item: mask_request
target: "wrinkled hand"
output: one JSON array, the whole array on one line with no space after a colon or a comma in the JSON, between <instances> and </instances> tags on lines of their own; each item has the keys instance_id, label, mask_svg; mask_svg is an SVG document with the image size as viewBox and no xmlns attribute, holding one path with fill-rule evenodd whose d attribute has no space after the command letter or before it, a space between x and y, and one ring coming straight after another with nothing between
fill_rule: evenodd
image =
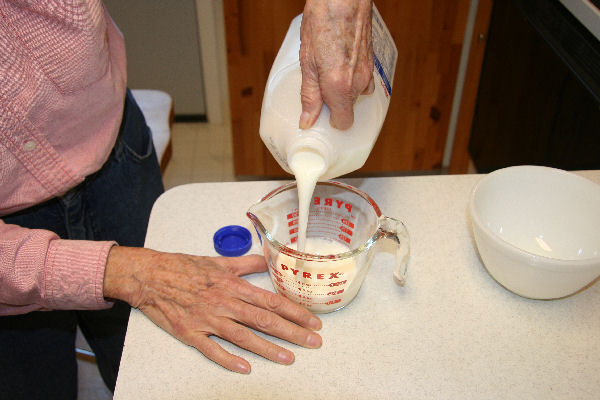
<instances>
[{"instance_id":1,"label":"wrinkled hand","mask_svg":"<svg viewBox=\"0 0 600 400\"><path fill-rule=\"evenodd\" d=\"M302 85L301 89L302 111L299 125L302 130L312 126L318 117L324 102L330 109L330 124L337 129L349 129L354 121L353 104L360 94L370 94L374 92L373 73L373 56L371 23L372 11L372 0L306 0L301 28L300 62L302 73Z\"/></svg>"},{"instance_id":2,"label":"wrinkled hand","mask_svg":"<svg viewBox=\"0 0 600 400\"><path fill-rule=\"evenodd\" d=\"M248 256L236 258L216 257L205 257L157 252L152 250L114 246L110 252L105 274L104 287L104 297L120 299L139 309L160 327L184 343L194 347L210 359L228 369L242 373L250 373L250 364L244 359L228 352L209 337L214 335L278 363L291 364L295 358L293 353L260 337L251 331L249 327L304 347L317 348L321 346L322 338L311 330L321 329L321 321L310 312L279 295L252 285L238 276L268 270L263 256Z\"/></svg>"}]
</instances>

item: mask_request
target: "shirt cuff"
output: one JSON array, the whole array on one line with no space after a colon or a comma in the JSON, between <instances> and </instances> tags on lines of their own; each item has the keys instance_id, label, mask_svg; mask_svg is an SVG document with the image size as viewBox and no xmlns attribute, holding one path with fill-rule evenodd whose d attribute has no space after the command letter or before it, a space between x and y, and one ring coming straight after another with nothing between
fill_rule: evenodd
<instances>
[{"instance_id":1,"label":"shirt cuff","mask_svg":"<svg viewBox=\"0 0 600 400\"><path fill-rule=\"evenodd\" d=\"M104 309L111 307L113 303L104 299L103 292L103 281L108 255L112 247L117 242L103 241L69 240L57 239L50 242L47 255L46 266L45 289L46 304L53 309L87 310Z\"/></svg>"}]
</instances>

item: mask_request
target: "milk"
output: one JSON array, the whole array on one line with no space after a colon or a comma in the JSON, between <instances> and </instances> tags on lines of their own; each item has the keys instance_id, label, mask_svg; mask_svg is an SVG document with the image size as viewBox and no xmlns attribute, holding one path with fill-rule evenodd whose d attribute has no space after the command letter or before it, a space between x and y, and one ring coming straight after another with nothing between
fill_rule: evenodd
<instances>
[{"instance_id":1,"label":"milk","mask_svg":"<svg viewBox=\"0 0 600 400\"><path fill-rule=\"evenodd\" d=\"M397 57L397 50L393 40L378 11L373 6L372 29L373 34L374 68L373 73L375 89L373 94L359 96L354 105L354 124L350 129L342 131L334 128L329 124L330 112L325 104L316 122L311 128L304 130L299 129L299 121L302 109L300 93L302 78L299 59L301 14L293 20L271 69L267 82L263 99L259 131L262 140L282 168L290 173L297 173L290 164L296 153L308 151L321 157L325 168L318 177L319 181L327 180L349 173L363 166L370 153L382 126L389 106Z\"/></svg>"},{"instance_id":2,"label":"milk","mask_svg":"<svg viewBox=\"0 0 600 400\"><path fill-rule=\"evenodd\" d=\"M308 224L309 209L314 189L319 178L325 169L326 165L321 157L310 150L295 153L290 163L290 166L296 178L299 203L297 250L303 252L309 252L314 254L314 249L306 248L306 235ZM327 253L331 255L336 253Z\"/></svg>"},{"instance_id":3,"label":"milk","mask_svg":"<svg viewBox=\"0 0 600 400\"><path fill-rule=\"evenodd\" d=\"M321 262L300 260L280 252L273 267L276 269L276 284L280 292L292 300L308 308L314 312L327 312L332 311L347 303L355 297L360 285L351 285L357 274L357 266L353 257L335 261L325 261ZM322 255L339 254L349 251L348 247L338 242L326 239L309 237L306 241L306 246L312 253ZM296 249L295 243L287 246Z\"/></svg>"},{"instance_id":4,"label":"milk","mask_svg":"<svg viewBox=\"0 0 600 400\"><path fill-rule=\"evenodd\" d=\"M261 115L260 132L265 144L283 169L293 173L290 163L294 153L308 148L323 158L327 166L320 180L331 179L353 171L363 166L373 147L382 125L387 108L379 101L378 97L385 97L382 86L377 86L374 94L360 96L354 106L355 119L352 127L344 131L331 127L329 122L330 114L328 107L324 105L318 118L311 128L302 131L298 126L302 109L300 97L301 75L299 62L282 72L268 89L273 91L270 96L265 95Z\"/></svg>"}]
</instances>

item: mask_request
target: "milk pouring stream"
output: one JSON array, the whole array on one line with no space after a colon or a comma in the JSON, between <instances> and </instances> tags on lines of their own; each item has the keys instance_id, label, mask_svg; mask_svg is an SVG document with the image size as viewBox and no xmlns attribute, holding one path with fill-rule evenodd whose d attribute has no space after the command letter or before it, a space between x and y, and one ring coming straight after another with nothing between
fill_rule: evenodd
<instances>
[{"instance_id":1,"label":"milk pouring stream","mask_svg":"<svg viewBox=\"0 0 600 400\"><path fill-rule=\"evenodd\" d=\"M364 164L376 140L388 109L397 55L395 44L377 9L373 7L372 23L374 58L374 76L375 90L373 94L360 96L354 106L354 125L344 132L331 127L329 123L330 112L325 104L314 126L305 130L299 129L299 121L302 108L300 94L302 76L299 63L301 15L297 16L292 22L270 72L266 87L262 105L260 125L260 136L281 167L286 171L294 174L298 183L299 212L298 250L320 254L319 249L305 249L305 244L309 205L316 182L331 179L358 169Z\"/></svg>"}]
</instances>

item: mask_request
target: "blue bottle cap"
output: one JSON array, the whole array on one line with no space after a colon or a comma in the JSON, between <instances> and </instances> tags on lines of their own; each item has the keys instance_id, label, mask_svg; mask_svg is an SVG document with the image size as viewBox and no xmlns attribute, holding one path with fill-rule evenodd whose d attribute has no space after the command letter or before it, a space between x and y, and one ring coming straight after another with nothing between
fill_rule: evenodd
<instances>
[{"instance_id":1,"label":"blue bottle cap","mask_svg":"<svg viewBox=\"0 0 600 400\"><path fill-rule=\"evenodd\" d=\"M251 248L252 242L251 234L249 230L241 226L235 225L230 225L219 229L213 236L214 248L221 256L234 257L243 255Z\"/></svg>"}]
</instances>

